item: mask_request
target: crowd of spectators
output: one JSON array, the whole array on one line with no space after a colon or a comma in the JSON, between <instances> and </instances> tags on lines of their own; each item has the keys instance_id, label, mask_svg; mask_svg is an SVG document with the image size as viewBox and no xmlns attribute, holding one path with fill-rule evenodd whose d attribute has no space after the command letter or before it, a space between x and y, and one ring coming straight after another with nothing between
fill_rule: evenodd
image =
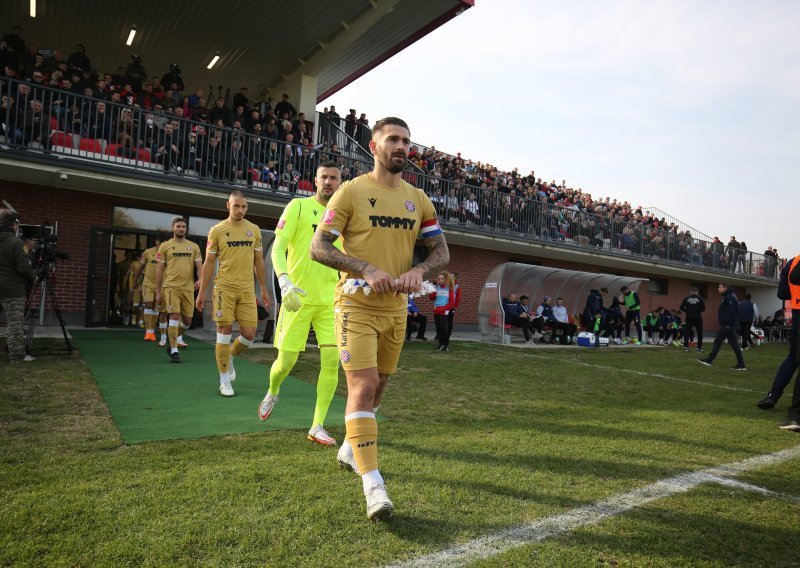
<instances>
[{"instance_id":1,"label":"crowd of spectators","mask_svg":"<svg viewBox=\"0 0 800 568\"><path fill-rule=\"evenodd\" d=\"M186 93L180 67L174 63L162 76L150 77L139 55L133 54L129 63L113 72L96 72L84 45L78 44L66 59L59 50L44 52L25 42L18 26L0 40L0 60L6 76L23 82L7 82L2 95L2 135L25 147L33 143L46 148L65 139L52 136L55 131L99 141L101 153L160 164L167 173L193 172L200 177L229 182L244 180L290 191L312 190L315 165L326 159L338 161L345 181L369 170L370 161L356 158L353 147L367 148L371 133L366 115L351 109L343 119L332 105L320 114L321 144L314 146L313 123L295 109L286 93L276 105L264 92L251 102L246 87L231 96L207 97L202 90ZM694 236L691 231L632 204L608 197L597 198L579 188L537 176L535 172L503 171L491 164L412 145L407 178L429 194L442 220L551 239L586 247L605 248L721 269L775 276L781 260L772 247L754 262L745 244L732 237L727 245L715 236L710 242Z\"/></svg>"},{"instance_id":2,"label":"crowd of spectators","mask_svg":"<svg viewBox=\"0 0 800 568\"><path fill-rule=\"evenodd\" d=\"M245 86L232 96L207 97L203 91L186 92L180 66L173 63L162 76L150 77L139 55L133 54L129 63L113 72L99 72L93 68L85 46L79 43L65 60L61 51L42 52L36 45L25 43L18 26L0 40L0 59L5 77L20 82L6 81L2 96L2 135L23 147L33 144L46 148L52 145L70 143L65 136L53 136L54 132L77 136L99 144L83 144L82 149L98 149L106 154L157 163L163 166L165 172L182 174L188 171L220 181L249 180L294 191L313 188L312 181L315 166L323 157L313 145L313 124L293 106L286 93L276 105L266 93L251 101ZM333 147L323 158L334 157L338 149Z\"/></svg>"}]
</instances>

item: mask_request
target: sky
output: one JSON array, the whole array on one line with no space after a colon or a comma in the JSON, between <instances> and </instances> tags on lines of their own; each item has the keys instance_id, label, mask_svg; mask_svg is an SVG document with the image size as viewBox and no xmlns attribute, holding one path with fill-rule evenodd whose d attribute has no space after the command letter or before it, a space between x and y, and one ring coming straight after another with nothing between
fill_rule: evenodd
<instances>
[{"instance_id":1,"label":"sky","mask_svg":"<svg viewBox=\"0 0 800 568\"><path fill-rule=\"evenodd\" d=\"M343 117L351 107L366 113L371 123L384 116L400 116L409 123L413 141L509 171L514 168L588 192L595 198L606 196L661 210L704 233L727 242L732 235L759 254L772 244L783 258L800 254L800 224L792 207L800 192L800 1L573 0L477 0L474 6L319 104L318 109L334 104Z\"/></svg>"}]
</instances>

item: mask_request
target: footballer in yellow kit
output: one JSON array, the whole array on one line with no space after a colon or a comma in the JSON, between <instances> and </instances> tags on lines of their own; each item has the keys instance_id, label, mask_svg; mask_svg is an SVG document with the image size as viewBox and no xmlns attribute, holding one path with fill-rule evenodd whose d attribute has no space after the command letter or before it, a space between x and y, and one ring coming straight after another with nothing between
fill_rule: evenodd
<instances>
[{"instance_id":1,"label":"footballer in yellow kit","mask_svg":"<svg viewBox=\"0 0 800 568\"><path fill-rule=\"evenodd\" d=\"M292 200L284 210L277 225L271 258L281 288L282 300L276 331L275 347L280 351L270 370L269 391L258 408L259 419L265 420L270 416L277 401L282 382L295 365L300 351L304 352L311 325L314 330L320 354L320 371L318 375L316 405L311 427L307 435L309 440L327 446L334 446L338 443L324 428L324 422L338 382L338 359L334 328L333 298L339 272L311 259L309 251L314 232L324 215L328 201L338 189L341 182L341 172L336 162L328 161L319 165L315 175L316 196Z\"/></svg>"},{"instance_id":2,"label":"footballer in yellow kit","mask_svg":"<svg viewBox=\"0 0 800 568\"><path fill-rule=\"evenodd\" d=\"M196 306L200 312L204 308L206 290L214 274L215 266L219 264L212 296L213 302L213 316L217 329L215 356L220 377L219 392L228 398L235 395L231 383L237 378L232 359L248 348L254 340L258 320L254 278L254 272L260 288L261 301L265 307L269 305L266 283L266 272L260 228L245 219L247 201L242 191L236 190L231 193L226 205L230 216L210 229ZM232 323L238 322L240 335L231 346Z\"/></svg>"},{"instance_id":3,"label":"footballer in yellow kit","mask_svg":"<svg viewBox=\"0 0 800 568\"><path fill-rule=\"evenodd\" d=\"M161 243L161 238L156 236L153 247L145 249L135 264L135 273L134 278L137 288L140 292L144 308L145 332L144 341L156 341L155 332L155 327L159 322L159 314L164 311L163 301L160 305L155 303L156 293L155 277L158 263L157 258L158 249ZM162 347L167 339L167 322L164 318L162 333ZM139 279L143 272L143 278Z\"/></svg>"},{"instance_id":4,"label":"footballer in yellow kit","mask_svg":"<svg viewBox=\"0 0 800 568\"><path fill-rule=\"evenodd\" d=\"M185 219L179 217L172 220L173 238L161 244L157 252L156 289L156 302L163 301L168 317L168 332L169 344L167 349L171 362L180 363L178 348L179 343L184 345L181 328L188 328L191 323L194 312L194 291L199 285L199 280L195 281L194 275L196 267L199 276L202 270L201 252L197 244L185 238L188 227Z\"/></svg>"},{"instance_id":5,"label":"footballer in yellow kit","mask_svg":"<svg viewBox=\"0 0 800 568\"><path fill-rule=\"evenodd\" d=\"M335 300L337 342L348 385L348 397L345 416L346 438L337 455L340 465L361 474L369 520L380 520L391 516L394 509L378 467L377 422L375 417L389 374L395 371L404 338L408 293L419 291L425 273L438 271L449 263L449 253L432 204L427 195L404 181L401 175L406 164L410 145L410 132L406 123L397 117L388 117L374 124L369 148L376 160L373 171L344 184L332 198L312 241L311 256L315 260L341 272ZM372 288L369 296L358 290L351 294L343 292L343 284L350 279L363 279ZM412 267L414 248L419 237L430 251L424 262ZM338 238L343 239L343 252L333 246Z\"/></svg>"}]
</instances>

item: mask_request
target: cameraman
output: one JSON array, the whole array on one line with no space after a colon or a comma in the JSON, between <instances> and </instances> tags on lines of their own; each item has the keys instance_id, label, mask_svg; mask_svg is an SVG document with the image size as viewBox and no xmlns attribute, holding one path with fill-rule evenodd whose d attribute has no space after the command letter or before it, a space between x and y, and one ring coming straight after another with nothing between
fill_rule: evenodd
<instances>
[{"instance_id":1,"label":"cameraman","mask_svg":"<svg viewBox=\"0 0 800 568\"><path fill-rule=\"evenodd\" d=\"M26 354L26 350L23 330L26 295L26 287L34 278L34 274L27 249L21 240L15 236L20 222L16 213L6 209L0 209L0 305L6 313L7 325L7 344L11 362L26 362L33 361L34 357Z\"/></svg>"}]
</instances>

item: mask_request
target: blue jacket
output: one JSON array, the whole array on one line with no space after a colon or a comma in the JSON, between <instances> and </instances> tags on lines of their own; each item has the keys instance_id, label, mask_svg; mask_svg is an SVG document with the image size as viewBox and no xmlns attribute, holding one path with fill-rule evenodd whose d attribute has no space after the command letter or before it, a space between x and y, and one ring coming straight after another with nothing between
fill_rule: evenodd
<instances>
[{"instance_id":1,"label":"blue jacket","mask_svg":"<svg viewBox=\"0 0 800 568\"><path fill-rule=\"evenodd\" d=\"M516 322L520 312L521 306L518 301L511 301L507 298L502 298L502 306L504 313L504 323L511 324Z\"/></svg>"},{"instance_id":2,"label":"blue jacket","mask_svg":"<svg viewBox=\"0 0 800 568\"><path fill-rule=\"evenodd\" d=\"M555 317L551 306L543 303L541 306L542 310L541 314L545 319L545 321L555 321Z\"/></svg>"},{"instance_id":3,"label":"blue jacket","mask_svg":"<svg viewBox=\"0 0 800 568\"><path fill-rule=\"evenodd\" d=\"M755 315L754 305L752 301L746 299L739 303L738 308L738 316L739 320L743 322L754 321Z\"/></svg>"},{"instance_id":4,"label":"blue jacket","mask_svg":"<svg viewBox=\"0 0 800 568\"><path fill-rule=\"evenodd\" d=\"M583 314L584 320L588 326L589 322L593 321L598 314L602 314L603 308L603 299L601 294L597 289L592 289L589 294Z\"/></svg>"},{"instance_id":5,"label":"blue jacket","mask_svg":"<svg viewBox=\"0 0 800 568\"><path fill-rule=\"evenodd\" d=\"M722 326L727 326L738 327L739 323L739 305L738 300L733 290L729 288L723 293L721 302L718 309L719 324Z\"/></svg>"},{"instance_id":6,"label":"blue jacket","mask_svg":"<svg viewBox=\"0 0 800 568\"><path fill-rule=\"evenodd\" d=\"M417 313L421 312L420 311L415 303L411 297L409 295L408 301L408 305L407 309L409 314Z\"/></svg>"}]
</instances>

